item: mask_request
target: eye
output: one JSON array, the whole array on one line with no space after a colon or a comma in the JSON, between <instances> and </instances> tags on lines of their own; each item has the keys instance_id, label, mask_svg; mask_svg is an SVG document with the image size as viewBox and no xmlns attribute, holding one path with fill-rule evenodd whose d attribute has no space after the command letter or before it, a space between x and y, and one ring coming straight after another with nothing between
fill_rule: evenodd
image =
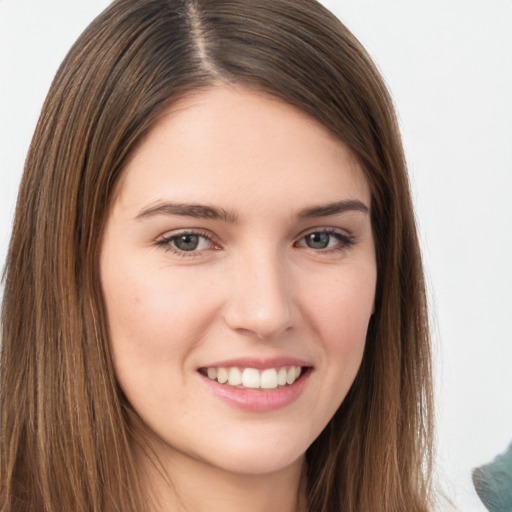
<instances>
[{"instance_id":1,"label":"eye","mask_svg":"<svg viewBox=\"0 0 512 512\"><path fill-rule=\"evenodd\" d=\"M306 247L318 251L340 250L348 247L354 244L354 241L352 237L342 232L332 229L325 230L319 230L308 233L294 244L299 247Z\"/></svg>"},{"instance_id":2,"label":"eye","mask_svg":"<svg viewBox=\"0 0 512 512\"><path fill-rule=\"evenodd\" d=\"M328 247L332 240L332 235L328 233L320 232L322 233L311 233L305 236L305 242L307 246L313 249L324 249Z\"/></svg>"},{"instance_id":3,"label":"eye","mask_svg":"<svg viewBox=\"0 0 512 512\"><path fill-rule=\"evenodd\" d=\"M210 249L215 247L215 245L209 236L205 234L196 232L182 232L175 234L169 234L156 242L158 246L162 246L167 250L182 255L185 253L196 253L201 251Z\"/></svg>"}]
</instances>

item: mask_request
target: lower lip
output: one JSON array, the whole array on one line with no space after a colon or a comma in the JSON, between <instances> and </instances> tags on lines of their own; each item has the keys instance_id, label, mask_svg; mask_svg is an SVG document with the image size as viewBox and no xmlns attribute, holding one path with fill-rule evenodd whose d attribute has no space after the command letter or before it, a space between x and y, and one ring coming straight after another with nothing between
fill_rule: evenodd
<instances>
[{"instance_id":1,"label":"lower lip","mask_svg":"<svg viewBox=\"0 0 512 512\"><path fill-rule=\"evenodd\" d=\"M309 367L300 377L299 379L292 384L282 388L270 390L241 389L219 383L199 374L203 381L214 395L223 401L234 407L247 411L256 412L264 412L276 410L285 407L297 400L302 393L306 385L312 370Z\"/></svg>"}]
</instances>

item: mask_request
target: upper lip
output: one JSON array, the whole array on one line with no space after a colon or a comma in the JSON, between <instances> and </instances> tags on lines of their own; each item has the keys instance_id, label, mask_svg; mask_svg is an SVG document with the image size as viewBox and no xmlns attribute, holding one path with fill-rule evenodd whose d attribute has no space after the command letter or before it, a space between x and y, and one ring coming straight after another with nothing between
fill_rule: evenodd
<instances>
[{"instance_id":1,"label":"upper lip","mask_svg":"<svg viewBox=\"0 0 512 512\"><path fill-rule=\"evenodd\" d=\"M284 357L265 358L243 357L209 363L200 367L203 368L235 367L244 368L254 368L260 370L290 366L294 366L309 367L313 365L309 362L298 358L282 356Z\"/></svg>"}]
</instances>

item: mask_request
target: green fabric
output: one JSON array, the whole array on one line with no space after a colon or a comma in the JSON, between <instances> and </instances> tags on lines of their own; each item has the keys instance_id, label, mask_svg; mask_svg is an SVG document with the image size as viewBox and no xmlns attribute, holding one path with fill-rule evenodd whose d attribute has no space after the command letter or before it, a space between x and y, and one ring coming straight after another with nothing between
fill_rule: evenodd
<instances>
[{"instance_id":1,"label":"green fabric","mask_svg":"<svg viewBox=\"0 0 512 512\"><path fill-rule=\"evenodd\" d=\"M512 443L505 453L496 457L491 463L484 465L473 470L472 478L475 489L482 502L490 512L512 512Z\"/></svg>"}]
</instances>

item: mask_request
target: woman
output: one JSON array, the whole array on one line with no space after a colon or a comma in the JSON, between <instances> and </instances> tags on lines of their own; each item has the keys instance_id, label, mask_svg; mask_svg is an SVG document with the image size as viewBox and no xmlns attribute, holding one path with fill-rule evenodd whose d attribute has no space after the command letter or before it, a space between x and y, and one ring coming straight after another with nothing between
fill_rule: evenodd
<instances>
[{"instance_id":1,"label":"woman","mask_svg":"<svg viewBox=\"0 0 512 512\"><path fill-rule=\"evenodd\" d=\"M379 74L356 39L327 11L314 1L222 1L122 0L114 2L81 36L61 66L46 100L26 163L7 264L2 318L1 451L2 510L94 511L235 510L367 511L428 510L432 421L429 342L422 270L404 160L392 105Z\"/></svg>"}]
</instances>

